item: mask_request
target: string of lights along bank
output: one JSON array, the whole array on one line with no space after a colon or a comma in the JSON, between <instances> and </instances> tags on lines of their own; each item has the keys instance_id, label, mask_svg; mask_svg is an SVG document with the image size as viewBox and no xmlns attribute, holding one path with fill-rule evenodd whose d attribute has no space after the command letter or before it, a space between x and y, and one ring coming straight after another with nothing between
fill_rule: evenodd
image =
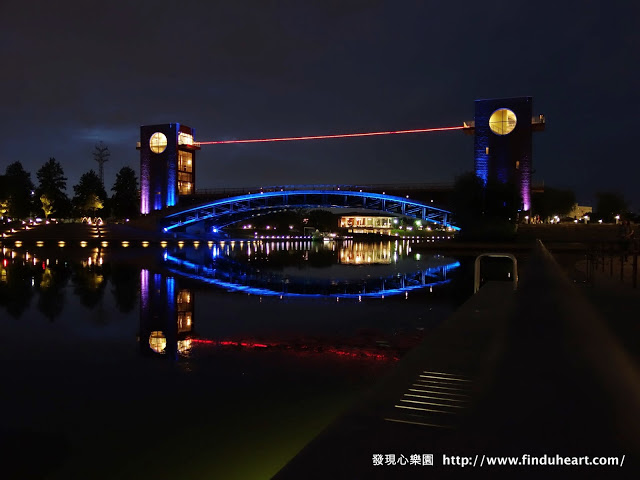
<instances>
[{"instance_id":1,"label":"string of lights along bank","mask_svg":"<svg viewBox=\"0 0 640 480\"><path fill-rule=\"evenodd\" d=\"M390 135L424 133L460 130L466 126L454 126L452 127L441 127L421 129L402 130L352 133L344 134L320 135L309 136L287 137L268 138L258 139L226 140L197 142L193 142L196 146L226 144L255 143L291 141L312 140L346 138Z\"/></svg>"}]
</instances>

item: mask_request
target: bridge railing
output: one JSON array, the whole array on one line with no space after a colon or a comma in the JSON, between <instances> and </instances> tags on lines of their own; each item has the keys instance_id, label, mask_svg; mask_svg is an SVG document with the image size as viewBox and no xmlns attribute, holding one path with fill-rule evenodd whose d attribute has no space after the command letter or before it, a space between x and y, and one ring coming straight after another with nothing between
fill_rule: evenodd
<instances>
[{"instance_id":1,"label":"bridge railing","mask_svg":"<svg viewBox=\"0 0 640 480\"><path fill-rule=\"evenodd\" d=\"M445 191L453 189L453 183L414 183L392 184L385 183L383 184L341 184L287 185L258 186L240 187L227 187L204 189L197 189L194 196L219 195L232 195L254 193L263 191L264 192L291 191L298 190L351 191L372 191L376 192L391 191L404 191L408 192L415 191Z\"/></svg>"}]
</instances>

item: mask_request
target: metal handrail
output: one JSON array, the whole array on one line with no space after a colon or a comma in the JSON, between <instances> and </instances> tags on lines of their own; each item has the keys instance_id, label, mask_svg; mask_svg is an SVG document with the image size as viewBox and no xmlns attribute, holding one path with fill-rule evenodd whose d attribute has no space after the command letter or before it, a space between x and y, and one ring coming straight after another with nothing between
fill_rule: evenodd
<instances>
[{"instance_id":1,"label":"metal handrail","mask_svg":"<svg viewBox=\"0 0 640 480\"><path fill-rule=\"evenodd\" d=\"M475 260L474 273L474 295L480 288L480 272L481 260L483 257L500 258L508 258L512 260L513 268L513 280L514 290L517 290L518 280L517 265L517 261L516 257L512 254L508 253L483 253L485 254L478 255Z\"/></svg>"}]
</instances>

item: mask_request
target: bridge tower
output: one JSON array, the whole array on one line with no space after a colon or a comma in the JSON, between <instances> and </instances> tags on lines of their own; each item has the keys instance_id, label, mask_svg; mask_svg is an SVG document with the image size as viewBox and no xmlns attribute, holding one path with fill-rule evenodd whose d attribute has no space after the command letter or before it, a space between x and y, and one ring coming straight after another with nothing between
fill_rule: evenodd
<instances>
[{"instance_id":1,"label":"bridge tower","mask_svg":"<svg viewBox=\"0 0 640 480\"><path fill-rule=\"evenodd\" d=\"M179 196L195 193L196 166L195 159L195 152L201 148L194 141L195 130L190 127L176 123L167 124L140 126L140 140L137 144L137 148L140 152L141 214L147 214L153 211L176 205Z\"/></svg>"},{"instance_id":2,"label":"bridge tower","mask_svg":"<svg viewBox=\"0 0 640 480\"><path fill-rule=\"evenodd\" d=\"M476 174L485 183L491 179L504 183L513 182L519 190L522 200L521 210L528 211L531 207L532 143L532 132L545 130L545 115L532 116L532 97L512 97L514 98L482 99L475 101L475 117L473 122L464 122L465 133L475 134L474 156Z\"/></svg>"}]
</instances>

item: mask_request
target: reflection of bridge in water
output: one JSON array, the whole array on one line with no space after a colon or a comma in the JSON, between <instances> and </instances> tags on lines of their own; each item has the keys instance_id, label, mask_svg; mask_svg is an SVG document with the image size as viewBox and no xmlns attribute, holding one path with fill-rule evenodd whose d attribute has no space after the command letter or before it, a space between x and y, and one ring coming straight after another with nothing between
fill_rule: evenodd
<instances>
[{"instance_id":1,"label":"reflection of bridge in water","mask_svg":"<svg viewBox=\"0 0 640 480\"><path fill-rule=\"evenodd\" d=\"M217 286L228 291L267 296L294 297L319 297L346 298L381 297L397 295L411 291L449 283L448 273L460 265L459 261L433 256L435 265L363 279L341 278L311 278L304 276L294 276L271 270L256 268L232 260L218 261L214 264L206 265L168 254L164 256L165 266L174 274Z\"/></svg>"},{"instance_id":2,"label":"reflection of bridge in water","mask_svg":"<svg viewBox=\"0 0 640 480\"><path fill-rule=\"evenodd\" d=\"M402 355L422 341L424 333L423 329L386 333L380 330L367 329L348 336L331 334L310 335L287 338L287 334L256 338L246 337L204 338L195 330L195 299L197 291L180 284L181 279L143 269L140 274L141 285L140 294L140 319L139 342L140 350L143 354L175 361L182 357L191 357L194 348L205 347L238 352L266 352L283 353L296 356L333 356L351 359L382 361L397 361Z\"/></svg>"},{"instance_id":3,"label":"reflection of bridge in water","mask_svg":"<svg viewBox=\"0 0 640 480\"><path fill-rule=\"evenodd\" d=\"M191 349L197 345L228 349L263 350L300 354L328 353L355 358L395 360L416 342L416 330L390 336L381 333L345 338L336 337L282 338L204 338L194 331L194 286L192 280L228 291L275 298L302 298L349 299L383 298L408 292L450 283L449 272L461 265L457 261L437 255L428 256L411 252L411 241L361 242L261 241L248 240L213 243L207 248L177 246L164 252L162 264L164 272L152 274L143 268L141 275L140 345L142 352L176 359L180 356L189 356Z\"/></svg>"}]
</instances>

